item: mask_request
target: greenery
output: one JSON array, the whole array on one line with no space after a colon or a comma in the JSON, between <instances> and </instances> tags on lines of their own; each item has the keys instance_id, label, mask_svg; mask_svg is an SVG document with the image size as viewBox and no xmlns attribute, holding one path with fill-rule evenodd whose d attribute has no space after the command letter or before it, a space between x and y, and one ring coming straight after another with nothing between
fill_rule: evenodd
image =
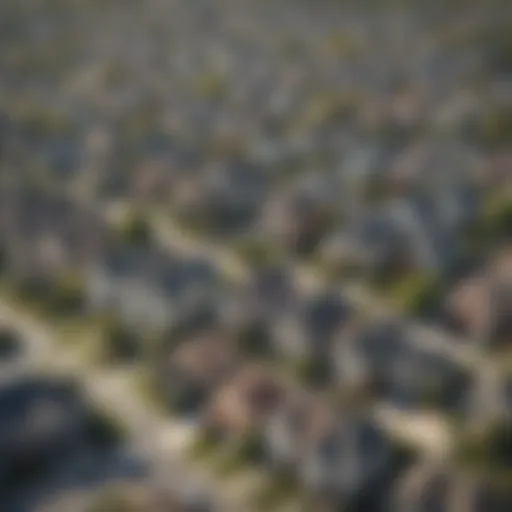
<instances>
[{"instance_id":1,"label":"greenery","mask_svg":"<svg viewBox=\"0 0 512 512\"><path fill-rule=\"evenodd\" d=\"M495 27L494 25L484 39L489 42L488 45L488 62L496 71L508 73L508 72L512 71L512 27L509 23L505 23L505 25L501 27Z\"/></svg>"},{"instance_id":2,"label":"greenery","mask_svg":"<svg viewBox=\"0 0 512 512\"><path fill-rule=\"evenodd\" d=\"M507 480L510 484L512 481L512 428L509 420L504 419L489 423L486 427L477 432L458 432L456 436L455 455L456 460L464 467L482 472L488 476L492 476L498 480Z\"/></svg>"},{"instance_id":3,"label":"greenery","mask_svg":"<svg viewBox=\"0 0 512 512\"><path fill-rule=\"evenodd\" d=\"M1 276L6 272L7 268L7 256L5 248L0 244L0 276Z\"/></svg>"},{"instance_id":4,"label":"greenery","mask_svg":"<svg viewBox=\"0 0 512 512\"><path fill-rule=\"evenodd\" d=\"M329 368L326 359L319 357L311 357L298 362L293 369L293 372L299 381L306 385L316 387L326 385L330 376Z\"/></svg>"},{"instance_id":5,"label":"greenery","mask_svg":"<svg viewBox=\"0 0 512 512\"><path fill-rule=\"evenodd\" d=\"M132 512L132 508L130 506L130 502L123 492L116 489L109 489L102 493L94 502L87 512Z\"/></svg>"},{"instance_id":6,"label":"greenery","mask_svg":"<svg viewBox=\"0 0 512 512\"><path fill-rule=\"evenodd\" d=\"M84 289L84 284L82 278L76 274L67 273L57 278L53 284L51 292L48 296L46 305L46 309L49 313L59 315L72 315L81 311L83 307L85 294Z\"/></svg>"},{"instance_id":7,"label":"greenery","mask_svg":"<svg viewBox=\"0 0 512 512\"><path fill-rule=\"evenodd\" d=\"M263 488L259 490L254 498L254 504L257 510L265 511L272 510L277 510L285 502L297 495L299 491L296 480L291 474L274 474L271 482L266 484Z\"/></svg>"},{"instance_id":8,"label":"greenery","mask_svg":"<svg viewBox=\"0 0 512 512\"><path fill-rule=\"evenodd\" d=\"M206 430L198 434L198 435L194 440L189 449L189 454L193 459L198 460L203 460L211 456L218 451L219 447L219 440L213 435L208 431Z\"/></svg>"},{"instance_id":9,"label":"greenery","mask_svg":"<svg viewBox=\"0 0 512 512\"><path fill-rule=\"evenodd\" d=\"M270 354L271 350L269 334L264 326L259 323L251 323L243 327L240 330L237 334L237 340L238 346L242 353L249 356L260 357L268 356Z\"/></svg>"},{"instance_id":10,"label":"greenery","mask_svg":"<svg viewBox=\"0 0 512 512\"><path fill-rule=\"evenodd\" d=\"M7 358L11 358L17 355L21 349L21 345L20 341L19 336L15 331L9 328L5 327L0 327L0 359Z\"/></svg>"},{"instance_id":11,"label":"greenery","mask_svg":"<svg viewBox=\"0 0 512 512\"><path fill-rule=\"evenodd\" d=\"M100 348L101 354L108 362L114 362L132 360L140 354L141 348L141 341L136 333L124 326L121 321L111 317L107 317L101 321L100 325L101 339L101 346Z\"/></svg>"},{"instance_id":12,"label":"greenery","mask_svg":"<svg viewBox=\"0 0 512 512\"><path fill-rule=\"evenodd\" d=\"M425 316L435 311L439 306L442 298L443 288L441 280L438 277L427 274L417 273L405 278L400 282L395 291L395 298L401 308L407 313L414 316Z\"/></svg>"},{"instance_id":13,"label":"greenery","mask_svg":"<svg viewBox=\"0 0 512 512\"><path fill-rule=\"evenodd\" d=\"M228 92L228 84L223 78L223 77L215 73L205 73L196 80L195 89L199 97L211 101L222 101L226 96Z\"/></svg>"},{"instance_id":14,"label":"greenery","mask_svg":"<svg viewBox=\"0 0 512 512\"><path fill-rule=\"evenodd\" d=\"M136 391L147 404L156 411L160 413L169 414L168 400L163 391L159 381L152 371L145 372L139 370L135 384L136 386Z\"/></svg>"},{"instance_id":15,"label":"greenery","mask_svg":"<svg viewBox=\"0 0 512 512\"><path fill-rule=\"evenodd\" d=\"M12 287L16 298L22 302L27 303L31 306L41 306L46 301L52 290L52 284L49 279L37 276L26 276L28 277L15 278L12 283Z\"/></svg>"},{"instance_id":16,"label":"greenery","mask_svg":"<svg viewBox=\"0 0 512 512\"><path fill-rule=\"evenodd\" d=\"M512 138L512 106L508 105L498 105L488 109L485 113L481 121L480 130L480 137L483 144L487 147L491 148L502 147L506 147Z\"/></svg>"},{"instance_id":17,"label":"greenery","mask_svg":"<svg viewBox=\"0 0 512 512\"><path fill-rule=\"evenodd\" d=\"M254 267L261 267L274 264L280 261L283 255L275 245L269 242L254 238L245 238L235 242L234 250L237 254L241 258L250 265Z\"/></svg>"},{"instance_id":18,"label":"greenery","mask_svg":"<svg viewBox=\"0 0 512 512\"><path fill-rule=\"evenodd\" d=\"M484 231L493 239L504 237L512 237L512 198L508 191L503 194L499 194L494 196L489 196L484 209L483 215Z\"/></svg>"},{"instance_id":19,"label":"greenery","mask_svg":"<svg viewBox=\"0 0 512 512\"><path fill-rule=\"evenodd\" d=\"M141 246L145 246L149 244L151 240L151 227L147 219L143 214L137 212L129 215L122 223L119 228L119 234L122 242L130 246L140 247Z\"/></svg>"}]
</instances>

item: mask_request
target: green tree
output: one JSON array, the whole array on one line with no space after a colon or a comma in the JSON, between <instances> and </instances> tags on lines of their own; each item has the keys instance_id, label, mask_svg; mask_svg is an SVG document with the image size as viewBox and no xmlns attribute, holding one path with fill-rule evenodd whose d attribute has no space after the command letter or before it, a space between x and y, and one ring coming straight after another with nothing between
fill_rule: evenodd
<instances>
[{"instance_id":1,"label":"green tree","mask_svg":"<svg viewBox=\"0 0 512 512\"><path fill-rule=\"evenodd\" d=\"M101 331L102 335L101 338L102 344L100 348L103 357L109 362L120 362L132 360L139 356L141 349L139 336L133 331L124 326L121 321L109 317L102 321Z\"/></svg>"},{"instance_id":2,"label":"green tree","mask_svg":"<svg viewBox=\"0 0 512 512\"><path fill-rule=\"evenodd\" d=\"M330 375L328 363L323 357L311 357L298 362L293 371L299 380L299 381L309 386L320 386L324 385L329 381Z\"/></svg>"},{"instance_id":3,"label":"green tree","mask_svg":"<svg viewBox=\"0 0 512 512\"><path fill-rule=\"evenodd\" d=\"M456 433L455 458L461 465L479 470L490 476L496 477L497 479L506 478L510 483L512 480L512 428L509 420L505 418L493 421L483 428L476 432L471 432L464 430Z\"/></svg>"},{"instance_id":4,"label":"green tree","mask_svg":"<svg viewBox=\"0 0 512 512\"><path fill-rule=\"evenodd\" d=\"M484 229L490 238L493 239L504 237L512 237L512 198L508 190L505 194L501 194L493 197L489 197L485 206L483 216Z\"/></svg>"},{"instance_id":5,"label":"green tree","mask_svg":"<svg viewBox=\"0 0 512 512\"><path fill-rule=\"evenodd\" d=\"M242 353L249 356L267 356L271 351L269 334L262 324L255 322L242 327L237 334L237 340L238 346Z\"/></svg>"},{"instance_id":6,"label":"green tree","mask_svg":"<svg viewBox=\"0 0 512 512\"><path fill-rule=\"evenodd\" d=\"M406 278L400 283L396 292L396 298L399 304L407 314L422 316L436 311L441 302L443 290L442 283L438 277L428 274L419 273Z\"/></svg>"},{"instance_id":7,"label":"green tree","mask_svg":"<svg viewBox=\"0 0 512 512\"><path fill-rule=\"evenodd\" d=\"M56 279L52 286L48 299L46 303L46 308L49 313L61 315L70 315L75 314L81 311L84 305L85 297L84 284L82 279L79 275L71 273L66 273Z\"/></svg>"},{"instance_id":8,"label":"green tree","mask_svg":"<svg viewBox=\"0 0 512 512\"><path fill-rule=\"evenodd\" d=\"M281 260L281 254L274 244L259 239L247 238L238 242L234 248L238 255L246 262L250 265L256 267L261 267L274 264Z\"/></svg>"},{"instance_id":9,"label":"green tree","mask_svg":"<svg viewBox=\"0 0 512 512\"><path fill-rule=\"evenodd\" d=\"M147 219L143 214L137 212L128 216L121 225L119 231L122 242L131 246L146 246L151 240L151 227Z\"/></svg>"}]
</instances>

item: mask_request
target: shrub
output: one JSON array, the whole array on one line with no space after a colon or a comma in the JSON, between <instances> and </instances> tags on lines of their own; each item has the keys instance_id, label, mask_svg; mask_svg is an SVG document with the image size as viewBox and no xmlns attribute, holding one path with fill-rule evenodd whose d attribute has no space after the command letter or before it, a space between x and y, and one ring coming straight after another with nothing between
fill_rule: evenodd
<instances>
[{"instance_id":1,"label":"shrub","mask_svg":"<svg viewBox=\"0 0 512 512\"><path fill-rule=\"evenodd\" d=\"M119 232L122 242L130 246L146 246L151 240L151 228L148 221L145 216L139 213L133 213L127 217L120 227Z\"/></svg>"},{"instance_id":2,"label":"shrub","mask_svg":"<svg viewBox=\"0 0 512 512\"><path fill-rule=\"evenodd\" d=\"M299 490L296 480L289 474L279 474L273 476L272 481L259 490L254 498L255 506L257 510L267 511L268 510L277 510L286 501L298 494Z\"/></svg>"},{"instance_id":3,"label":"shrub","mask_svg":"<svg viewBox=\"0 0 512 512\"><path fill-rule=\"evenodd\" d=\"M485 146L490 148L503 147L507 146L512 137L512 105L497 105L490 108L486 111L481 121L479 132L481 141Z\"/></svg>"},{"instance_id":4,"label":"shrub","mask_svg":"<svg viewBox=\"0 0 512 512\"><path fill-rule=\"evenodd\" d=\"M251 356L268 356L271 350L270 344L269 335L264 326L258 323L251 323L243 327L240 330L237 334L237 338L238 346L242 353Z\"/></svg>"},{"instance_id":5,"label":"shrub","mask_svg":"<svg viewBox=\"0 0 512 512\"><path fill-rule=\"evenodd\" d=\"M433 313L439 306L442 298L442 284L439 278L426 274L417 274L406 278L399 285L396 293L396 297L400 305L408 314L422 316Z\"/></svg>"},{"instance_id":6,"label":"shrub","mask_svg":"<svg viewBox=\"0 0 512 512\"><path fill-rule=\"evenodd\" d=\"M40 305L46 301L52 290L52 286L50 280L46 278L38 276L28 276L13 280L13 285L14 292L18 300L25 302L33 306Z\"/></svg>"},{"instance_id":7,"label":"shrub","mask_svg":"<svg viewBox=\"0 0 512 512\"><path fill-rule=\"evenodd\" d=\"M16 356L20 352L21 346L18 334L12 330L8 328L0 328L0 359L10 359Z\"/></svg>"},{"instance_id":8,"label":"shrub","mask_svg":"<svg viewBox=\"0 0 512 512\"><path fill-rule=\"evenodd\" d=\"M201 98L212 101L222 101L226 96L228 92L228 85L225 80L221 76L214 73L207 73L199 77L195 85L196 92Z\"/></svg>"},{"instance_id":9,"label":"shrub","mask_svg":"<svg viewBox=\"0 0 512 512\"><path fill-rule=\"evenodd\" d=\"M209 431L205 430L198 435L194 440L189 449L189 453L192 458L197 460L201 460L211 455L216 452L219 447L219 442L218 438Z\"/></svg>"},{"instance_id":10,"label":"shrub","mask_svg":"<svg viewBox=\"0 0 512 512\"><path fill-rule=\"evenodd\" d=\"M457 440L455 447L455 456L458 461L465 466L484 471L487 475L491 473L498 476L503 476L512 477L512 428L509 421L504 420L491 422L483 429L476 433L461 432L456 436Z\"/></svg>"},{"instance_id":11,"label":"shrub","mask_svg":"<svg viewBox=\"0 0 512 512\"><path fill-rule=\"evenodd\" d=\"M327 383L330 376L327 361L319 357L312 357L299 362L294 369L294 372L301 383L311 386L321 386Z\"/></svg>"},{"instance_id":12,"label":"shrub","mask_svg":"<svg viewBox=\"0 0 512 512\"><path fill-rule=\"evenodd\" d=\"M503 236L512 237L512 200L507 194L489 197L485 206L483 217L484 229L488 236L492 239L503 237Z\"/></svg>"},{"instance_id":13,"label":"shrub","mask_svg":"<svg viewBox=\"0 0 512 512\"><path fill-rule=\"evenodd\" d=\"M140 354L140 341L138 335L124 326L121 322L115 319L108 318L103 321L101 328L101 338L102 344L101 349L104 357L109 361L121 361L132 360Z\"/></svg>"},{"instance_id":14,"label":"shrub","mask_svg":"<svg viewBox=\"0 0 512 512\"><path fill-rule=\"evenodd\" d=\"M115 489L110 489L101 494L88 509L87 512L132 512L132 508L130 505L130 501L128 497L124 495L124 493Z\"/></svg>"},{"instance_id":15,"label":"shrub","mask_svg":"<svg viewBox=\"0 0 512 512\"><path fill-rule=\"evenodd\" d=\"M64 315L75 314L81 311L83 307L85 294L83 281L78 275L72 274L67 274L60 277L54 282L46 304L46 309L51 313Z\"/></svg>"},{"instance_id":16,"label":"shrub","mask_svg":"<svg viewBox=\"0 0 512 512\"><path fill-rule=\"evenodd\" d=\"M489 42L488 47L488 61L490 65L495 71L508 73L512 71L512 27L506 25L498 29L494 26L485 39Z\"/></svg>"},{"instance_id":17,"label":"shrub","mask_svg":"<svg viewBox=\"0 0 512 512\"><path fill-rule=\"evenodd\" d=\"M255 432L250 433L229 449L227 456L221 459L218 469L225 477L248 465L256 464L262 461L264 453L262 440L260 435Z\"/></svg>"},{"instance_id":18,"label":"shrub","mask_svg":"<svg viewBox=\"0 0 512 512\"><path fill-rule=\"evenodd\" d=\"M239 256L251 266L260 267L267 265L275 264L280 258L280 253L272 243L257 239L249 238L238 241L234 248L234 249Z\"/></svg>"}]
</instances>

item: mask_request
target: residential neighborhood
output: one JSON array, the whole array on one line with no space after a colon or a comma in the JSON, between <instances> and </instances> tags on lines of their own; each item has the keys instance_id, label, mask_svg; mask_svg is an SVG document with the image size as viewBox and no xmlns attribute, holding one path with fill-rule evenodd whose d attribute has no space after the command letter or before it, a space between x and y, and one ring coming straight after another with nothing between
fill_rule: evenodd
<instances>
[{"instance_id":1,"label":"residential neighborhood","mask_svg":"<svg viewBox=\"0 0 512 512\"><path fill-rule=\"evenodd\" d=\"M0 3L0 512L433 512L507 512L512 509L512 8L510 1L271 0L24 0Z\"/></svg>"}]
</instances>

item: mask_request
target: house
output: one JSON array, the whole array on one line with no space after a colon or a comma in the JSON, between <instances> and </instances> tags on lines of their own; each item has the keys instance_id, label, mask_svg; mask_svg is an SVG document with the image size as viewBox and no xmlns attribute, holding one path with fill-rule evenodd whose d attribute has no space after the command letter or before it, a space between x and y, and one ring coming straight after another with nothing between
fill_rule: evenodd
<instances>
[{"instance_id":1,"label":"house","mask_svg":"<svg viewBox=\"0 0 512 512\"><path fill-rule=\"evenodd\" d=\"M397 355L396 360L392 362L384 386L384 398L391 400L394 404L404 407L431 407L446 409L459 412L463 411L466 404L473 375L442 355L414 350Z\"/></svg>"},{"instance_id":2,"label":"house","mask_svg":"<svg viewBox=\"0 0 512 512\"><path fill-rule=\"evenodd\" d=\"M289 310L297 302L297 293L294 285L293 278L286 267L269 266L267 267L261 267L256 270L244 294L246 297L243 303L243 307L250 311L252 316L259 319L263 322L270 322L282 315L284 311Z\"/></svg>"},{"instance_id":3,"label":"house","mask_svg":"<svg viewBox=\"0 0 512 512\"><path fill-rule=\"evenodd\" d=\"M464 407L472 376L464 369L441 355L414 347L409 341L410 333L398 323L391 320L377 322L369 326L355 326L336 340L332 360L335 374L341 388L358 389L367 389L377 394L380 399L388 400L400 407L434 406L460 410Z\"/></svg>"},{"instance_id":4,"label":"house","mask_svg":"<svg viewBox=\"0 0 512 512\"><path fill-rule=\"evenodd\" d=\"M494 420L499 421L505 418L512 419L512 373L508 369L502 370L496 368L491 372L487 372L484 377L476 380L471 387L467 402L466 422L470 424L479 425L485 425Z\"/></svg>"},{"instance_id":5,"label":"house","mask_svg":"<svg viewBox=\"0 0 512 512\"><path fill-rule=\"evenodd\" d=\"M244 161L237 161L227 165L220 163L214 163L201 175L196 177L196 183L185 182L179 190L179 198L180 204L178 214L188 221L194 224L208 228L213 233L220 235L237 233L242 229L247 228L254 219L259 206L264 199L268 185L266 176L257 168Z\"/></svg>"},{"instance_id":6,"label":"house","mask_svg":"<svg viewBox=\"0 0 512 512\"><path fill-rule=\"evenodd\" d=\"M262 428L268 419L282 404L286 393L285 384L269 368L259 364L250 364L240 368L233 377L217 390L211 400L205 416L205 426L208 430L226 440L236 440Z\"/></svg>"},{"instance_id":7,"label":"house","mask_svg":"<svg viewBox=\"0 0 512 512\"><path fill-rule=\"evenodd\" d=\"M305 452L303 462L300 467L301 478L305 486L319 496L332 496L336 502L348 503L366 493L370 493L379 488L380 481L387 477L390 470L391 452L390 442L374 423L367 419L355 417L341 417L327 428L310 444Z\"/></svg>"},{"instance_id":8,"label":"house","mask_svg":"<svg viewBox=\"0 0 512 512\"><path fill-rule=\"evenodd\" d=\"M328 196L319 194L307 187L293 189L286 194L281 193L277 196L269 197L262 209L258 224L259 229L280 245L295 253L302 254L307 254L314 250L329 226L335 211L335 205L330 202Z\"/></svg>"},{"instance_id":9,"label":"house","mask_svg":"<svg viewBox=\"0 0 512 512\"><path fill-rule=\"evenodd\" d=\"M504 486L499 487L494 485L492 478L484 477L461 471L446 464L437 463L423 463L412 467L399 481L393 491L391 499L391 509L400 512L430 512L434 510L445 511L484 512L490 511L505 512L512 507L512 493Z\"/></svg>"},{"instance_id":10,"label":"house","mask_svg":"<svg viewBox=\"0 0 512 512\"><path fill-rule=\"evenodd\" d=\"M340 272L347 275L355 274L361 277L371 278L381 276L392 277L422 266L427 266L428 246L424 244L420 246L420 236L422 232L422 227L414 222L414 217L411 212L403 211L387 206L376 210L354 220L346 226L335 232L325 239L320 248L320 254L323 261Z\"/></svg>"},{"instance_id":11,"label":"house","mask_svg":"<svg viewBox=\"0 0 512 512\"><path fill-rule=\"evenodd\" d=\"M331 362L333 366L333 370L340 387L356 388L362 386L380 386L385 380L390 367L395 359L402 353L407 353L407 349L404 330L400 322L393 319L377 320L365 326L355 322L346 331L337 336L333 344Z\"/></svg>"},{"instance_id":12,"label":"house","mask_svg":"<svg viewBox=\"0 0 512 512\"><path fill-rule=\"evenodd\" d=\"M264 441L266 453L271 466L279 470L290 470L295 471L303 458L307 440L314 436L316 432L327 424L334 421L335 412L322 397L308 393L296 391L289 394L283 404L270 417L264 429Z\"/></svg>"},{"instance_id":13,"label":"house","mask_svg":"<svg viewBox=\"0 0 512 512\"><path fill-rule=\"evenodd\" d=\"M485 345L507 344L512 341L512 253L511 249L504 249L488 267L475 275L464 280L457 285L447 299L446 304L446 315L449 324L457 328L477 343Z\"/></svg>"},{"instance_id":14,"label":"house","mask_svg":"<svg viewBox=\"0 0 512 512\"><path fill-rule=\"evenodd\" d=\"M220 292L216 275L210 263L195 259L184 259L174 254L169 253L155 245L143 248L131 248L117 245L104 253L86 269L86 284L88 301L92 311L116 311L131 325L137 328L146 326L156 330L169 328L182 315L199 303L217 301Z\"/></svg>"},{"instance_id":15,"label":"house","mask_svg":"<svg viewBox=\"0 0 512 512\"><path fill-rule=\"evenodd\" d=\"M90 262L102 249L106 241L106 230L96 215L64 198L47 196L44 192L22 188L13 188L8 191L6 186L5 196L2 200L2 223L1 230L5 241L6 255L14 273L39 273L53 275L62 270L77 269Z\"/></svg>"},{"instance_id":16,"label":"house","mask_svg":"<svg viewBox=\"0 0 512 512\"><path fill-rule=\"evenodd\" d=\"M341 412L333 407L326 397L301 392L289 393L287 400L270 418L264 430L264 444L268 459L274 470L294 472L305 487L313 494L337 503L348 503L359 495L370 492L389 471L392 448L390 443L369 417L364 413L349 410Z\"/></svg>"},{"instance_id":17,"label":"house","mask_svg":"<svg viewBox=\"0 0 512 512\"><path fill-rule=\"evenodd\" d=\"M52 463L67 456L85 440L86 432L86 408L79 396L63 381L23 375L19 378L2 384L0 391L0 482L5 482L19 472L43 463Z\"/></svg>"},{"instance_id":18,"label":"house","mask_svg":"<svg viewBox=\"0 0 512 512\"><path fill-rule=\"evenodd\" d=\"M183 339L175 349L159 362L159 378L165 394L173 408L177 408L186 413L200 413L202 409L216 390L224 381L229 380L236 369L237 359L234 343L229 337L228 333L220 329L213 329L204 331Z\"/></svg>"},{"instance_id":19,"label":"house","mask_svg":"<svg viewBox=\"0 0 512 512\"><path fill-rule=\"evenodd\" d=\"M306 360L312 358L322 358L327 356L334 334L340 330L347 322L350 317L351 312L349 307L337 292L327 291L302 298L295 307L287 311L283 311L281 316L272 324L273 338L277 353L290 360Z\"/></svg>"}]
</instances>

